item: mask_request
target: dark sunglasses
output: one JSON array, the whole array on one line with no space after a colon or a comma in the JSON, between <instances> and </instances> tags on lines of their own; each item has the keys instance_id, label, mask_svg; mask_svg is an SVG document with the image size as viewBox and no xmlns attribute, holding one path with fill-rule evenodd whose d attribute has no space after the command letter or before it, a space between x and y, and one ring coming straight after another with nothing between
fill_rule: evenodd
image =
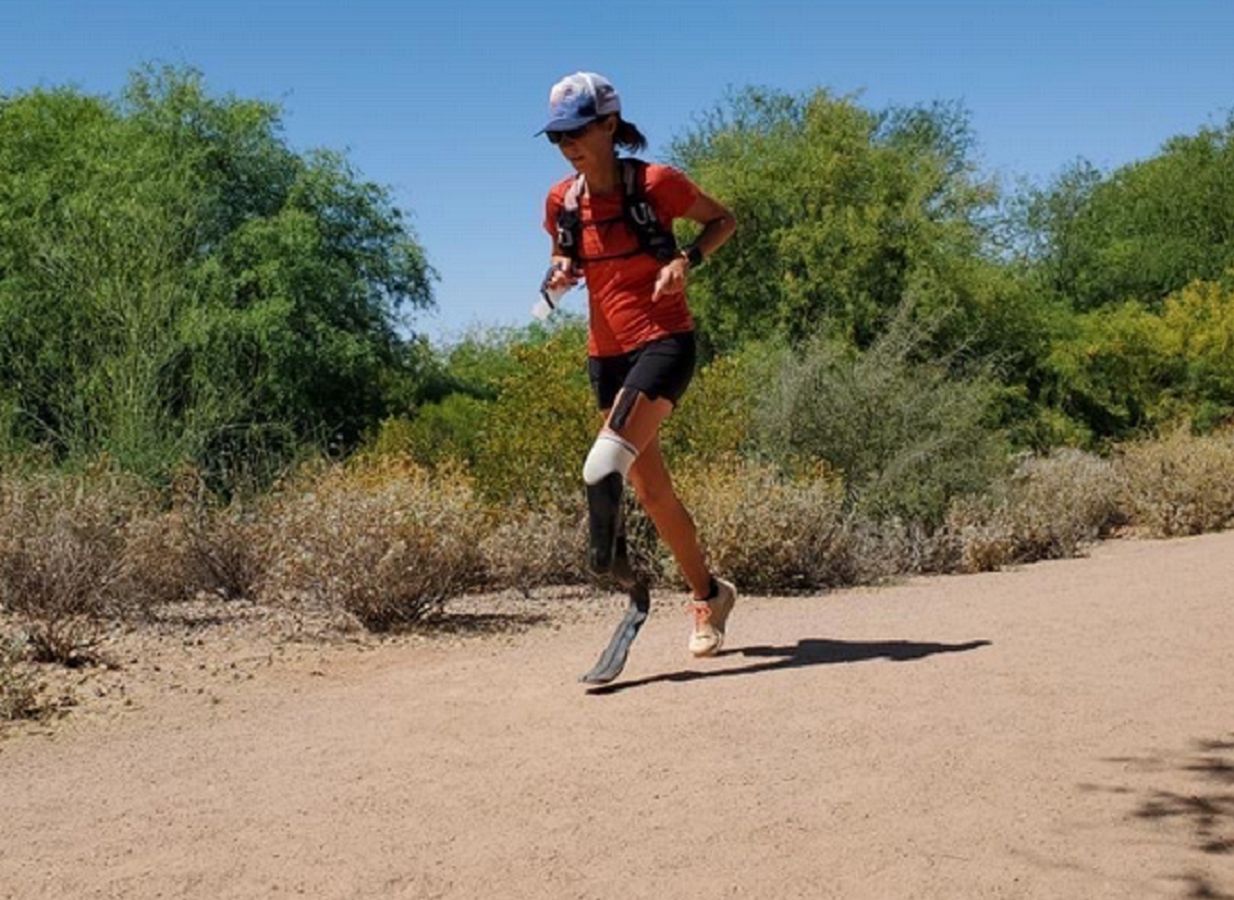
<instances>
[{"instance_id":1,"label":"dark sunglasses","mask_svg":"<svg viewBox=\"0 0 1234 900\"><path fill-rule=\"evenodd\" d=\"M592 121L577 128L563 131L550 131L546 132L546 136L551 144L558 145L564 140L575 141L581 138L585 133L597 120Z\"/></svg>"}]
</instances>

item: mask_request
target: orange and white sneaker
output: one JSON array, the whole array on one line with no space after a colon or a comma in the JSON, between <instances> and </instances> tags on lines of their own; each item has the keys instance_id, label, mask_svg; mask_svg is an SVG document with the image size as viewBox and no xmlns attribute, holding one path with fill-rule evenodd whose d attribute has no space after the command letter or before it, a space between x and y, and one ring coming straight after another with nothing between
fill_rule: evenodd
<instances>
[{"instance_id":1,"label":"orange and white sneaker","mask_svg":"<svg viewBox=\"0 0 1234 900\"><path fill-rule=\"evenodd\" d=\"M719 578L714 578L717 594L709 600L692 600L689 606L693 619L693 630L689 640L689 651L696 657L711 656L718 652L723 642L727 621L737 598L737 592L734 584Z\"/></svg>"}]
</instances>

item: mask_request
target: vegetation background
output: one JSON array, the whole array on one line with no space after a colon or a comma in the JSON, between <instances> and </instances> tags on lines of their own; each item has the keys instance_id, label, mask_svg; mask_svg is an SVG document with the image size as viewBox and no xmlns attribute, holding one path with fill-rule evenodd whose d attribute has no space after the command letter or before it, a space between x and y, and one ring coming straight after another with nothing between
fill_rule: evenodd
<instances>
[{"instance_id":1,"label":"vegetation background","mask_svg":"<svg viewBox=\"0 0 1234 900\"><path fill-rule=\"evenodd\" d=\"M432 258L390 196L337 153L293 151L281 134L279 105L212 93L196 70L146 66L114 97L43 87L0 96L0 608L12 625L0 671L25 658L70 660L87 652L100 621L147 616L162 603L196 594L339 606L373 629L423 620L459 591L582 580L580 465L597 423L584 372L585 322L569 315L547 326L478 330L446 346L417 333L416 314L433 306ZM852 95L734 89L672 142L670 160L737 213L738 236L691 277L690 294L704 348L695 383L665 432L666 452L716 565L753 590L790 590L870 580L901 572L967 570L1074 552L1085 541L1128 525L1167 535L1223 527L1234 513L1234 206L1234 118L1169 139L1154 156L1107 172L1079 160L1046 185L1005 190L979 167L968 113L954 102L871 108ZM649 524L631 512L640 561L668 584L678 577Z\"/></svg>"}]
</instances>

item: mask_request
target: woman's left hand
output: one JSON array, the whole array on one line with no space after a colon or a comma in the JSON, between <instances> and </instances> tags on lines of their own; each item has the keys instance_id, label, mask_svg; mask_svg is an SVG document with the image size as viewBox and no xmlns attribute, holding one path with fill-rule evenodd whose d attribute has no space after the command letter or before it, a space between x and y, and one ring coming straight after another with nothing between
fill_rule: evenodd
<instances>
[{"instance_id":1,"label":"woman's left hand","mask_svg":"<svg viewBox=\"0 0 1234 900\"><path fill-rule=\"evenodd\" d=\"M685 287L688 264L684 257L677 257L665 265L659 270L652 297L652 302L657 302L661 295L682 293Z\"/></svg>"}]
</instances>

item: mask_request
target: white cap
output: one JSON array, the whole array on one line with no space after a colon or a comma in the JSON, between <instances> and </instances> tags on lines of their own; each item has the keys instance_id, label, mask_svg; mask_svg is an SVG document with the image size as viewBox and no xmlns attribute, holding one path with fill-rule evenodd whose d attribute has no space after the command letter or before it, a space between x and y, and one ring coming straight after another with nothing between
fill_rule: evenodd
<instances>
[{"instance_id":1,"label":"white cap","mask_svg":"<svg viewBox=\"0 0 1234 900\"><path fill-rule=\"evenodd\" d=\"M577 72L558 81L551 90L549 99L550 119L541 131L566 131L581 127L603 116L621 112L620 96L610 81L600 74L588 72Z\"/></svg>"}]
</instances>

